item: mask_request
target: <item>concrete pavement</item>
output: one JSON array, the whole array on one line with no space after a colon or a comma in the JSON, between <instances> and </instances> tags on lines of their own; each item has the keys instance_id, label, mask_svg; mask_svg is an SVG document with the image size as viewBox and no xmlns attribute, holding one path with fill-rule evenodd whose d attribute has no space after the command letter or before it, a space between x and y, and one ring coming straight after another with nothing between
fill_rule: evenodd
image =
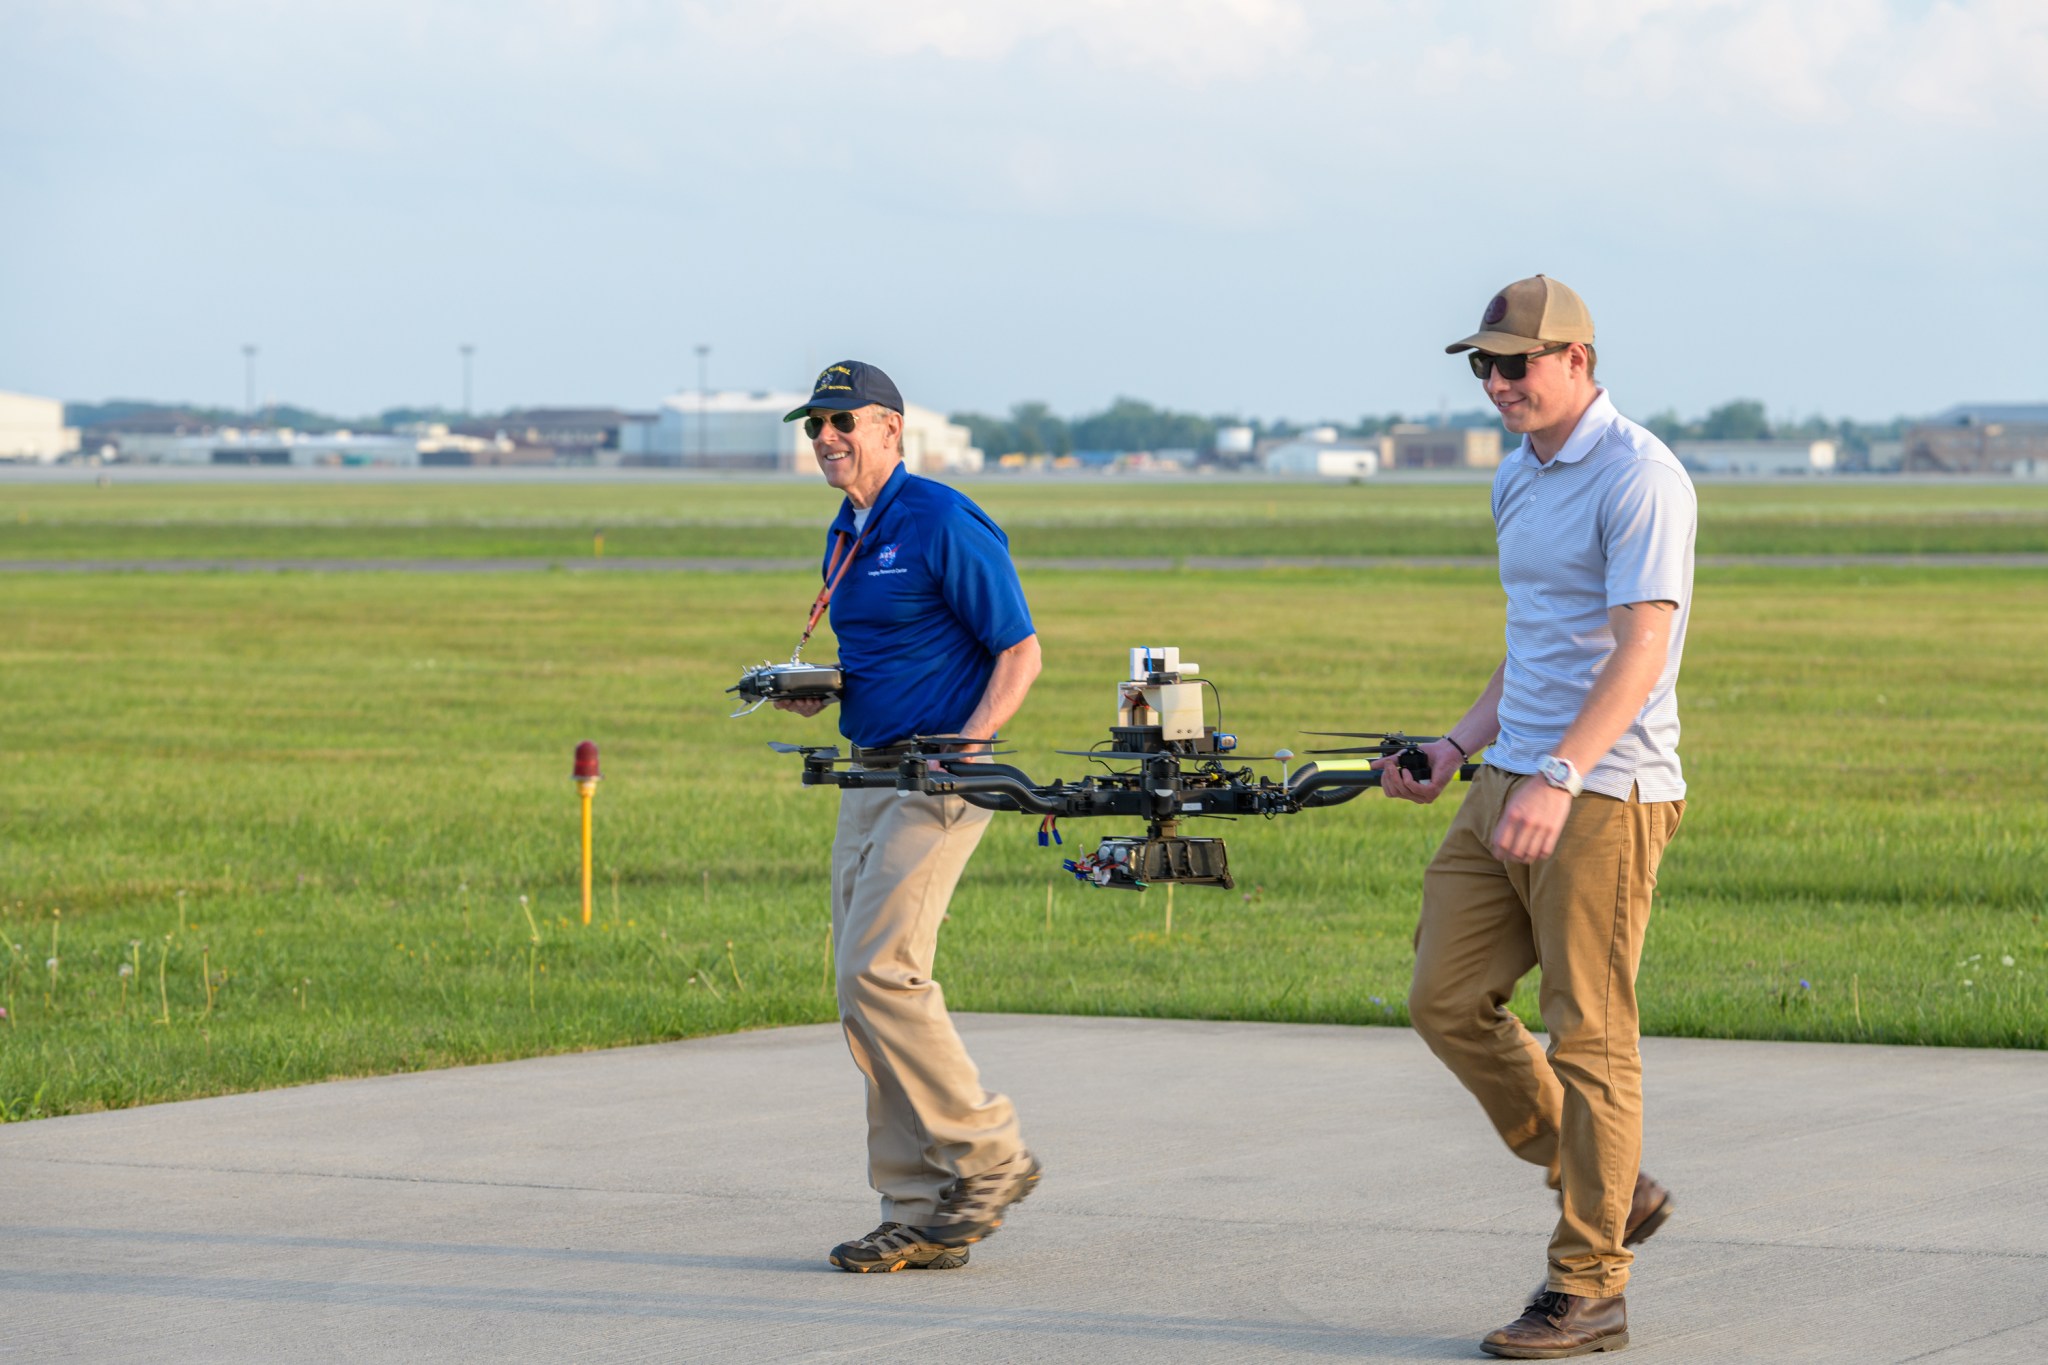
<instances>
[{"instance_id":1,"label":"concrete pavement","mask_svg":"<svg viewBox=\"0 0 2048 1365\"><path fill-rule=\"evenodd\" d=\"M1477 1359L1476 1338L1513 1315L1541 1272L1552 1201L1491 1134L1475 1105L1407 1030L1020 1016L965 1016L962 1025L989 1081L1015 1096L1049 1172L1043 1189L960 1271L854 1277L826 1267L825 1249L877 1221L862 1173L859 1083L834 1027L810 1027L246 1095L0 1127L0 1361L776 1361L857 1359L959 1362ZM1648 1039L1648 1168L1677 1191L1679 1214L1641 1253L1631 1291L1632 1359L1682 1361L2036 1361L2048 1358L2048 1054Z\"/></svg>"}]
</instances>

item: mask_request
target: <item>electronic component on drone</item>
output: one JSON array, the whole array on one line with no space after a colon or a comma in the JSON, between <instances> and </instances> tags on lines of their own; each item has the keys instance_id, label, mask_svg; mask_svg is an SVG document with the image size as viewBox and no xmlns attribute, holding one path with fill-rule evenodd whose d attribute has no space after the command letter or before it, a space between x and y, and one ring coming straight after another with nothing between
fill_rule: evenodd
<instances>
[{"instance_id":1,"label":"electronic component on drone","mask_svg":"<svg viewBox=\"0 0 2048 1365\"><path fill-rule=\"evenodd\" d=\"M1152 882L1212 885L1227 889L1234 885L1229 873L1226 845L1222 838L1189 838L1174 836L1104 836L1095 852L1064 861L1062 867L1081 880L1099 887L1143 890Z\"/></svg>"},{"instance_id":2,"label":"electronic component on drone","mask_svg":"<svg viewBox=\"0 0 2048 1365\"><path fill-rule=\"evenodd\" d=\"M1181 662L1177 647L1138 647L1130 649L1130 678L1118 686L1117 728L1156 727L1163 740L1190 740L1204 737L1201 683L1182 680L1195 678L1199 671L1198 665Z\"/></svg>"},{"instance_id":3,"label":"electronic component on drone","mask_svg":"<svg viewBox=\"0 0 2048 1365\"><path fill-rule=\"evenodd\" d=\"M915 736L894 753L894 767L875 767L870 753L857 765L830 746L770 745L778 751L803 755L803 784L859 788L891 787L906 794L955 795L983 809L1040 814L1042 844L1059 819L1116 816L1145 820L1145 835L1106 835L1095 850L1063 864L1079 879L1099 887L1141 890L1153 882L1233 887L1224 840L1185 836L1179 823L1185 818L1274 817L1347 802L1381 784L1378 769L1307 765L1288 771L1288 754L1236 755L1237 737L1206 724L1201 688L1210 684L1171 647L1143 647L1130 650L1130 676L1118 685L1116 720L1106 747L1060 752L1101 764L1107 771L1041 785L1016 767L963 751L984 750L994 738ZM1429 777L1425 738L1387 732L1343 737L1377 740L1371 747L1321 752L1386 756L1420 779ZM1254 773L1249 763L1282 763L1280 780ZM1470 779L1478 765L1464 764L1459 775Z\"/></svg>"}]
</instances>

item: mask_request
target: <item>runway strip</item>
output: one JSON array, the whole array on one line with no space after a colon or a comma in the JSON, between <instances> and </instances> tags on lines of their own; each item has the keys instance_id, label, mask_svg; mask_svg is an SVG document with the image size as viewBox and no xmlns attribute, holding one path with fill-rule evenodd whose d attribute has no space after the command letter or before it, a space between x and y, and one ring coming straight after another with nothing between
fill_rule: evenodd
<instances>
[{"instance_id":1,"label":"runway strip","mask_svg":"<svg viewBox=\"0 0 2048 1365\"><path fill-rule=\"evenodd\" d=\"M1516 1314L1540 1276L1556 1207L1539 1171L1512 1158L1456 1081L1408 1029L966 1014L960 1024L989 1083L1012 1096L1048 1173L1041 1190L958 1270L855 1277L828 1268L826 1249L877 1221L864 1173L861 1084L834 1023L0 1125L1 1358L106 1365L576 1361L896 1361L975 1365L1211 1365L1478 1360L1477 1337ZM1639 1251L1628 1293L1632 1361L2038 1362L2048 1292L2048 1054L2034 1052L1645 1038L1646 1167L1676 1192L1677 1216Z\"/></svg>"},{"instance_id":2,"label":"runway strip","mask_svg":"<svg viewBox=\"0 0 2048 1365\"><path fill-rule=\"evenodd\" d=\"M819 561L807 558L687 557L529 558L330 558L279 559L205 558L0 560L0 573L28 574L363 573L480 574L547 572L777 573L815 570ZM1194 556L1029 558L1018 561L1023 570L1038 572L1110 572L1133 573L1323 569L1491 569L1496 562L1492 556ZM1959 553L1951 554L1711 555L1698 557L1699 568L1837 569L1842 568L2048 568L2048 553Z\"/></svg>"}]
</instances>

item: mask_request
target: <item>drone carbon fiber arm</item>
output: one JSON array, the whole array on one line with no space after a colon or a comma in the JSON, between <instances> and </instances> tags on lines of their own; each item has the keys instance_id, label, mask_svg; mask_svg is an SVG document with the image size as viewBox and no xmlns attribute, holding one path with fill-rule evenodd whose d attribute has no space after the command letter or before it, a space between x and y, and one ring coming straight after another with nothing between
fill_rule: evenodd
<instances>
[{"instance_id":1,"label":"drone carbon fiber arm","mask_svg":"<svg viewBox=\"0 0 2048 1365\"><path fill-rule=\"evenodd\" d=\"M842 767L835 750L805 750L804 784L860 789L887 788L936 796L953 795L981 808L1071 818L1119 816L1166 822L1186 816L1274 816L1340 804L1382 784L1378 770L1305 766L1284 782L1252 777L1249 768L1230 771L1219 761L1194 759L1192 769L1183 766L1192 756L1167 753L1148 756L1137 770L1042 784L1014 766L913 749L892 768ZM1460 776L1469 779L1478 765L1465 765Z\"/></svg>"}]
</instances>

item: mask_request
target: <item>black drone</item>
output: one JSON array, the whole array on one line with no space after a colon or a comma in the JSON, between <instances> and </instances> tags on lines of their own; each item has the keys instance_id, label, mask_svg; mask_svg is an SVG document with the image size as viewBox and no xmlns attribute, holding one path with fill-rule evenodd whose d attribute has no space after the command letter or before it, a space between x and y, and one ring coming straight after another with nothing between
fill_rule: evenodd
<instances>
[{"instance_id":1,"label":"black drone","mask_svg":"<svg viewBox=\"0 0 2048 1365\"><path fill-rule=\"evenodd\" d=\"M1276 816L1342 804L1381 784L1381 772L1359 768L1323 768L1311 762L1289 771L1290 751L1258 756L1238 755L1236 737L1205 724L1200 687L1196 665L1180 663L1177 648L1132 648L1130 678L1119 685L1118 717L1105 747L1060 753L1101 763L1106 770L1072 781L1037 782L1015 766L989 761L993 737L918 736L899 746L843 758L836 747L771 743L775 751L803 755L803 784L958 796L980 808L1041 815L1040 843L1057 842L1060 819L1117 816L1145 819L1145 836L1105 836L1095 851L1062 864L1079 879L1094 885L1142 891L1153 882L1233 887L1223 839L1182 835L1182 818ZM1418 748L1434 738L1391 732L1358 733L1308 732L1327 737L1369 740L1374 743L1310 754L1387 757L1418 778L1429 777L1428 761ZM1256 775L1249 764L1280 762L1280 779ZM1459 775L1469 780L1478 765L1465 764Z\"/></svg>"}]
</instances>

